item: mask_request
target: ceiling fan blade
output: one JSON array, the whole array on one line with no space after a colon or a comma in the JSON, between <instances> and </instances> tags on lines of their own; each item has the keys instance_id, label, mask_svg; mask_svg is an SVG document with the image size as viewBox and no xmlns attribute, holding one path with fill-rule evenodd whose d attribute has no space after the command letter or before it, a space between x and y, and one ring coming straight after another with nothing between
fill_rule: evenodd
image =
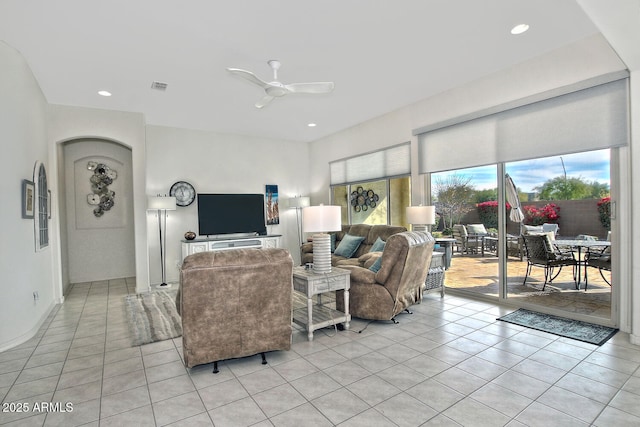
<instances>
[{"instance_id":1,"label":"ceiling fan blade","mask_svg":"<svg viewBox=\"0 0 640 427\"><path fill-rule=\"evenodd\" d=\"M252 72L240 69L232 68L226 68L229 72L242 78L263 88L269 87L269 84L259 78Z\"/></svg>"},{"instance_id":2,"label":"ceiling fan blade","mask_svg":"<svg viewBox=\"0 0 640 427\"><path fill-rule=\"evenodd\" d=\"M269 104L275 98L274 96L266 95L260 100L255 103L255 107L260 109Z\"/></svg>"},{"instance_id":3,"label":"ceiling fan blade","mask_svg":"<svg viewBox=\"0 0 640 427\"><path fill-rule=\"evenodd\" d=\"M334 88L334 82L314 82L312 83L297 83L286 85L284 87L293 93L308 93L312 94L327 93L331 92Z\"/></svg>"}]
</instances>

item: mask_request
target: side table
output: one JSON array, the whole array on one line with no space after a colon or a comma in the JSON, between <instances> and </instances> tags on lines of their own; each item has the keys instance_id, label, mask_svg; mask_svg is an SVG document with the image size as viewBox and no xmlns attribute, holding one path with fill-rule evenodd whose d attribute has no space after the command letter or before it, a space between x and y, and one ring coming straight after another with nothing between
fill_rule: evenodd
<instances>
[{"instance_id":1,"label":"side table","mask_svg":"<svg viewBox=\"0 0 640 427\"><path fill-rule=\"evenodd\" d=\"M445 254L441 252L434 252L432 256L431 262L423 291L424 294L434 291L440 291L441 297L444 297L445 293L444 279L445 277Z\"/></svg>"},{"instance_id":2,"label":"side table","mask_svg":"<svg viewBox=\"0 0 640 427\"><path fill-rule=\"evenodd\" d=\"M304 267L298 266L293 268L293 290L305 294L307 301L307 307L293 310L293 322L307 328L309 342L313 339L313 331L328 326L344 323L344 329L349 329L351 317L349 313L349 300L350 274L349 270L333 267L330 273L315 273L312 269L307 271ZM320 294L337 290L344 290L344 299L345 313L335 310L321 303ZM314 303L313 298L315 294L319 296L318 303Z\"/></svg>"}]
</instances>

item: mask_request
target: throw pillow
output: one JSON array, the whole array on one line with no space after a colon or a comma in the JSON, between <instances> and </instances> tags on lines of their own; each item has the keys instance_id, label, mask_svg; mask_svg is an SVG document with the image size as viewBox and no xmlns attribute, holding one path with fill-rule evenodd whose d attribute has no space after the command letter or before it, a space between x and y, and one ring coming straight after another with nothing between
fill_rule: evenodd
<instances>
[{"instance_id":1,"label":"throw pillow","mask_svg":"<svg viewBox=\"0 0 640 427\"><path fill-rule=\"evenodd\" d=\"M330 233L330 249L331 253L334 253L336 248L336 233Z\"/></svg>"},{"instance_id":2,"label":"throw pillow","mask_svg":"<svg viewBox=\"0 0 640 427\"><path fill-rule=\"evenodd\" d=\"M374 272L377 273L381 267L382 256L381 256L376 259L376 260L368 269Z\"/></svg>"},{"instance_id":3,"label":"throw pillow","mask_svg":"<svg viewBox=\"0 0 640 427\"><path fill-rule=\"evenodd\" d=\"M468 224L467 227L467 231L469 234L482 235L486 235L487 231L484 225L485 224Z\"/></svg>"},{"instance_id":4,"label":"throw pillow","mask_svg":"<svg viewBox=\"0 0 640 427\"><path fill-rule=\"evenodd\" d=\"M334 253L336 255L341 256L346 258L350 258L354 255L361 243L364 239L364 237L356 236L345 234L345 235L338 245Z\"/></svg>"},{"instance_id":5,"label":"throw pillow","mask_svg":"<svg viewBox=\"0 0 640 427\"><path fill-rule=\"evenodd\" d=\"M383 251L385 246L386 242L384 241L379 237L378 237L370 249L369 252L379 252Z\"/></svg>"}]
</instances>

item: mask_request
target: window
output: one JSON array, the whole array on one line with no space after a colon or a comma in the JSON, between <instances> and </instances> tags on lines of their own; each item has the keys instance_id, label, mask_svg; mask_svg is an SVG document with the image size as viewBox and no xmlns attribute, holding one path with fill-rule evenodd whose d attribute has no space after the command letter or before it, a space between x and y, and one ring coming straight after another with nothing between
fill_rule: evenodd
<instances>
[{"instance_id":1,"label":"window","mask_svg":"<svg viewBox=\"0 0 640 427\"><path fill-rule=\"evenodd\" d=\"M405 208L411 205L411 189L410 176L362 182L344 185L337 185L332 187L332 203L342 207L342 224L390 224L408 227L406 220Z\"/></svg>"},{"instance_id":2,"label":"window","mask_svg":"<svg viewBox=\"0 0 640 427\"><path fill-rule=\"evenodd\" d=\"M332 203L342 206L342 224L387 224L407 226L405 214L405 208L411 205L410 160L410 143L404 143L377 151L335 161L330 163L330 173L332 193Z\"/></svg>"},{"instance_id":3,"label":"window","mask_svg":"<svg viewBox=\"0 0 640 427\"><path fill-rule=\"evenodd\" d=\"M48 246L49 242L49 231L48 227L49 211L49 195L46 171L44 164L37 161L34 171L35 195L36 202L35 207L36 211L34 216L35 218L35 227L36 251L42 250Z\"/></svg>"}]
</instances>

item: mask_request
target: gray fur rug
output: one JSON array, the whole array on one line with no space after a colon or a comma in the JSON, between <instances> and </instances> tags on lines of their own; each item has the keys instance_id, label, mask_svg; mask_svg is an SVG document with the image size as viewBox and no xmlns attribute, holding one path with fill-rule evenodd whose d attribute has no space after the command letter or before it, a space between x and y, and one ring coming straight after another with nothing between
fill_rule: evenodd
<instances>
[{"instance_id":1,"label":"gray fur rug","mask_svg":"<svg viewBox=\"0 0 640 427\"><path fill-rule=\"evenodd\" d=\"M151 292L133 295L129 295L125 297L125 306L129 327L133 342L132 345L136 346L169 339L181 336L182 332L181 318L177 312L175 304L175 299L177 291L154 291Z\"/></svg>"}]
</instances>

